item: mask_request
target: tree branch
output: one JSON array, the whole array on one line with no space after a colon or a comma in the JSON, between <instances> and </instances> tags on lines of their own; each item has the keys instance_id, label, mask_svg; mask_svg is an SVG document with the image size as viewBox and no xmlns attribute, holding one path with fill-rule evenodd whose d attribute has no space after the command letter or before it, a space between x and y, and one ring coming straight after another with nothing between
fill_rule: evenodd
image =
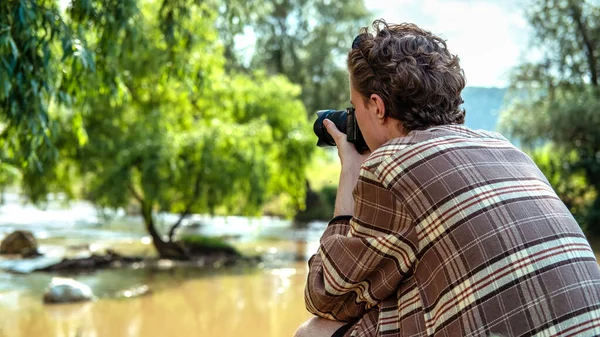
<instances>
[{"instance_id":1,"label":"tree branch","mask_svg":"<svg viewBox=\"0 0 600 337\"><path fill-rule=\"evenodd\" d=\"M141 203L143 207L144 200L140 193L136 191L133 185L129 184L128 183L128 188L135 199Z\"/></svg>"},{"instance_id":2,"label":"tree branch","mask_svg":"<svg viewBox=\"0 0 600 337\"><path fill-rule=\"evenodd\" d=\"M204 112L197 106L197 102L200 100L196 97L190 97L191 105L194 110L194 111L198 112L198 115L193 117L197 118L195 119L199 119L203 118Z\"/></svg>"},{"instance_id":3,"label":"tree branch","mask_svg":"<svg viewBox=\"0 0 600 337\"><path fill-rule=\"evenodd\" d=\"M596 58L594 54L594 45L590 39L586 25L583 21L581 8L576 6L571 2L569 2L569 6L571 11L572 17L576 24L583 41L586 52L587 60L588 65L590 69L590 76L591 82L594 87L598 87L598 72L596 62Z\"/></svg>"},{"instance_id":4,"label":"tree branch","mask_svg":"<svg viewBox=\"0 0 600 337\"><path fill-rule=\"evenodd\" d=\"M175 230L181 225L182 221L186 218L191 214L190 210L190 206L188 205L183 213L180 214L180 218L178 220L171 228L169 232L169 241L171 242L173 241L173 237L175 233Z\"/></svg>"}]
</instances>

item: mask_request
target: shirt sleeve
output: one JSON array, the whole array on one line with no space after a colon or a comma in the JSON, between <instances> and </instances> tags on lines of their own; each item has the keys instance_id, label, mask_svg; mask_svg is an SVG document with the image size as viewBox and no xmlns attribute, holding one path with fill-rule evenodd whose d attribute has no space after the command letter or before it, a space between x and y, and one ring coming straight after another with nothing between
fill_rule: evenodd
<instances>
[{"instance_id":1,"label":"shirt sleeve","mask_svg":"<svg viewBox=\"0 0 600 337\"><path fill-rule=\"evenodd\" d=\"M309 273L305 290L305 299L307 310L315 315L329 319L348 322L357 320L368 310L376 306L383 300L396 292L399 285L406 276L411 273L416 258L417 240L411 217L407 213L402 203L392 190L385 187L377 180L375 175L363 168L356 187L353 192L355 201L354 213L351 219L335 219L331 221L321 238L318 252L309 259Z\"/></svg>"}]
</instances>

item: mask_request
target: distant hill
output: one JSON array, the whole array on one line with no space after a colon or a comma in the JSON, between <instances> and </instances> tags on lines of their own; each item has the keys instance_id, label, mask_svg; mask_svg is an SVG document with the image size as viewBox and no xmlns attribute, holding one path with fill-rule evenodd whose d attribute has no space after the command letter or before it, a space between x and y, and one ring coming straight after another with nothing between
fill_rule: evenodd
<instances>
[{"instance_id":1,"label":"distant hill","mask_svg":"<svg viewBox=\"0 0 600 337\"><path fill-rule=\"evenodd\" d=\"M464 102L463 107L466 111L466 119L465 124L472 129L483 129L491 131L496 131L497 123L499 119L499 115L503 108L504 101L507 90L506 88L486 87L467 87L462 91L462 95Z\"/></svg>"}]
</instances>

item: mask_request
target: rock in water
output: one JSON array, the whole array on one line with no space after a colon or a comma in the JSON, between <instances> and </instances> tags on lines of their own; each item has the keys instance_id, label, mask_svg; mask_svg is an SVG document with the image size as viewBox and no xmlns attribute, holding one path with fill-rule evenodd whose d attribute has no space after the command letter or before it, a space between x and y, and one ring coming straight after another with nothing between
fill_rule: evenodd
<instances>
[{"instance_id":1,"label":"rock in water","mask_svg":"<svg viewBox=\"0 0 600 337\"><path fill-rule=\"evenodd\" d=\"M67 303L87 301L92 300L94 297L90 287L72 279L54 277L44 295L43 299L44 303L50 304L59 303Z\"/></svg>"},{"instance_id":2,"label":"rock in water","mask_svg":"<svg viewBox=\"0 0 600 337\"><path fill-rule=\"evenodd\" d=\"M25 257L39 256L37 242L31 232L27 231L18 230L13 232L5 237L0 245L0 254L19 254Z\"/></svg>"}]
</instances>

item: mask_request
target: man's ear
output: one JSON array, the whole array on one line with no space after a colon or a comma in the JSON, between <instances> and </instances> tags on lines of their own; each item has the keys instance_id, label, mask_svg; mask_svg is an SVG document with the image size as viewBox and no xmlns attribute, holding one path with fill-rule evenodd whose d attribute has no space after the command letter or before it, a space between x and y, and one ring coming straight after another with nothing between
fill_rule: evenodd
<instances>
[{"instance_id":1,"label":"man's ear","mask_svg":"<svg viewBox=\"0 0 600 337\"><path fill-rule=\"evenodd\" d=\"M385 104L383 100L380 96L376 94L372 94L370 97L370 102L374 109L375 107L376 116L382 121L384 120L387 115L385 109Z\"/></svg>"}]
</instances>

